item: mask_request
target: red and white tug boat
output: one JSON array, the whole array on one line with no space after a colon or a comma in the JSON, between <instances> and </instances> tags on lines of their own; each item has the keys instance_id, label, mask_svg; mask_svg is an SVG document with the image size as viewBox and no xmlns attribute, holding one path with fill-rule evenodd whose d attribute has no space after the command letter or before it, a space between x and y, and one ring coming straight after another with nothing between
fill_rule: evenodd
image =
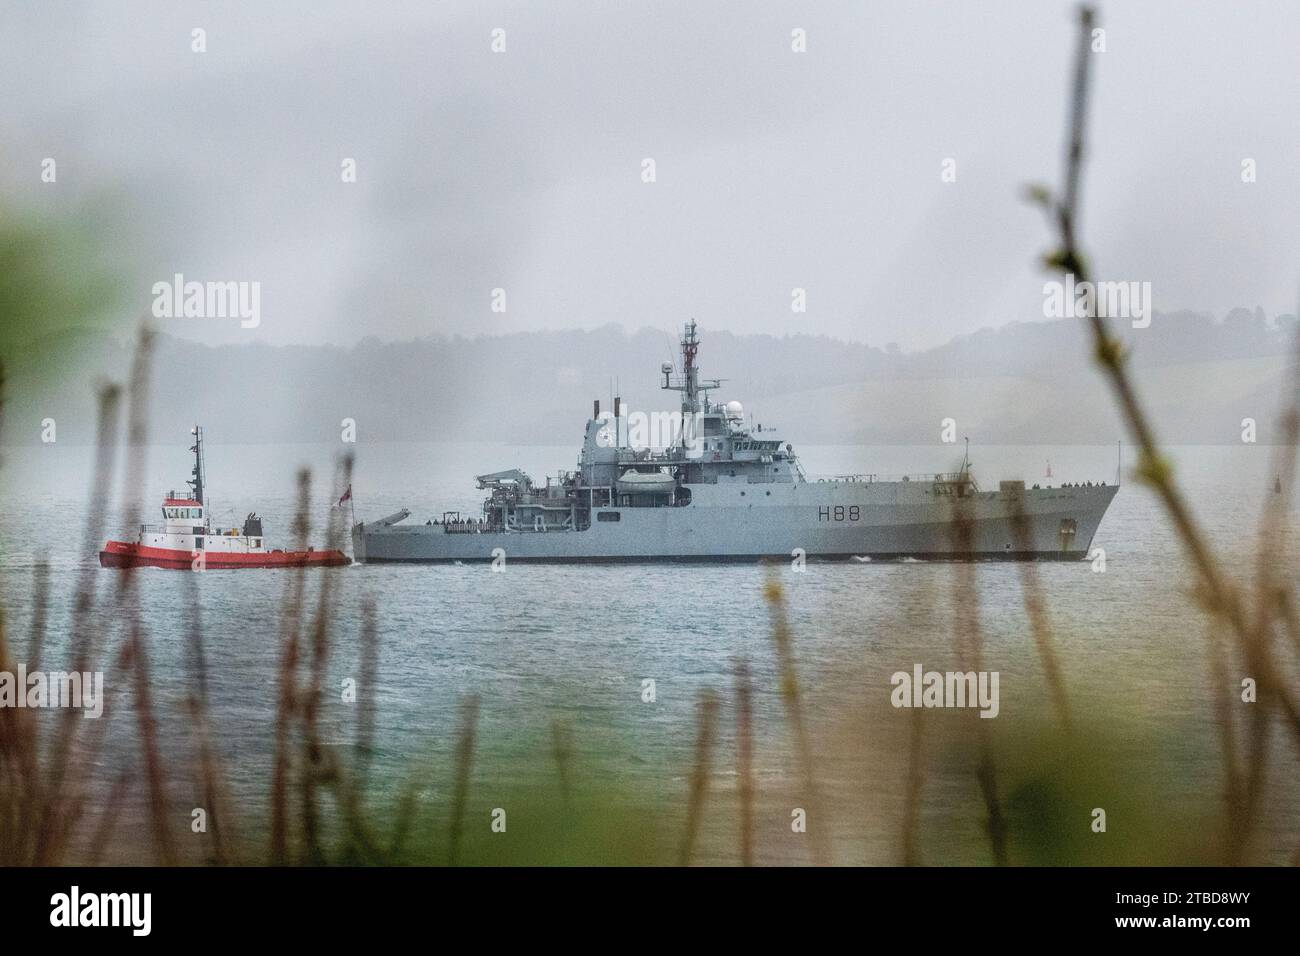
<instances>
[{"instance_id":1,"label":"red and white tug boat","mask_svg":"<svg viewBox=\"0 0 1300 956\"><path fill-rule=\"evenodd\" d=\"M196 457L188 495L181 497L170 491L163 501L161 525L142 525L136 542L109 541L99 555L101 567L113 568L154 567L185 570L336 566L350 564L352 560L339 549L292 551L265 548L262 519L251 512L240 529L221 530L210 525L204 494L204 465L201 427L191 429L196 442L190 449Z\"/></svg>"}]
</instances>

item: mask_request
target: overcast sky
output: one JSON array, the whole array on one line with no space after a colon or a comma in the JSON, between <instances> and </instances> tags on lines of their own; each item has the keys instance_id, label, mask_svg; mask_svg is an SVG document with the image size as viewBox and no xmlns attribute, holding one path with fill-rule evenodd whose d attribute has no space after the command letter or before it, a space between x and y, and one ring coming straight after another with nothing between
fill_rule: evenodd
<instances>
[{"instance_id":1,"label":"overcast sky","mask_svg":"<svg viewBox=\"0 0 1300 956\"><path fill-rule=\"evenodd\" d=\"M255 330L230 320L170 320L164 331L208 341L332 342L621 324L677 329L686 317L738 332L814 332L915 350L985 326L1042 318L1042 275L1033 261L1050 243L1041 214L1018 199L1021 183L1060 178L1067 72L1075 35L1073 4L1049 0L985 3L323 2L0 3L0 197L37 216L70 213L92 197L112 196L121 224L112 239L137 264L127 292L139 312L149 308L151 283L181 271L188 279L260 281L262 322ZM1156 309L1222 312L1239 305L1293 313L1300 266L1300 3L1125 2L1102 7L1106 52L1097 56L1083 229L1101 277L1151 281ZM44 157L57 159L58 183L39 181ZM343 158L356 158L358 183L340 182ZM793 288L807 289L807 313L791 312ZM206 29L207 53L191 52L192 28ZM791 51L792 29L807 30L807 53ZM490 311L493 288L506 289L507 312ZM1240 181L1244 158L1257 162L1257 183ZM505 29L506 52L492 53L492 29ZM641 182L644 158L655 159L657 182ZM944 159L956 160L956 183L940 180Z\"/></svg>"}]
</instances>

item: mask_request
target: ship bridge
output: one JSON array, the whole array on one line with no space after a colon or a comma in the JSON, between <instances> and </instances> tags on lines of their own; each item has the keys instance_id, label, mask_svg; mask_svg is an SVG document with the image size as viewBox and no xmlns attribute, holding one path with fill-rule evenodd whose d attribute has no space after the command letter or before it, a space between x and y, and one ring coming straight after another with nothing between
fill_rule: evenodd
<instances>
[{"instance_id":1,"label":"ship bridge","mask_svg":"<svg viewBox=\"0 0 1300 956\"><path fill-rule=\"evenodd\" d=\"M662 412L663 417L676 419L668 442L660 447L634 447L620 397L614 399L612 413L602 414L599 400L594 400L576 470L547 478L542 486L518 468L476 476L477 488L489 491L481 519L447 514L429 524L442 526L446 533L582 530L601 518L601 508L679 508L692 503L692 487L720 484L793 484L807 481L791 444L783 440L775 427L750 422L740 401L714 402L710 393L720 388L723 380L701 378L697 362L699 342L695 320L688 322L681 340L682 373L676 374L671 364L663 368L662 389L681 392L680 413Z\"/></svg>"},{"instance_id":2,"label":"ship bridge","mask_svg":"<svg viewBox=\"0 0 1300 956\"><path fill-rule=\"evenodd\" d=\"M723 379L702 379L698 363L700 342L695 320L687 322L680 342L682 371L677 374L671 364L663 365L661 389L681 393L679 428L674 442L657 452L624 446L620 437L628 433L622 424L620 401L616 398L613 420L601 419L598 401L588 426L579 468L585 483L608 485L632 470L642 473L659 470L674 477L680 486L728 482L755 483L792 483L806 480L791 443L784 442L775 428L750 423L740 401L713 402L710 393L721 388ZM611 424L614 441L608 441Z\"/></svg>"}]
</instances>

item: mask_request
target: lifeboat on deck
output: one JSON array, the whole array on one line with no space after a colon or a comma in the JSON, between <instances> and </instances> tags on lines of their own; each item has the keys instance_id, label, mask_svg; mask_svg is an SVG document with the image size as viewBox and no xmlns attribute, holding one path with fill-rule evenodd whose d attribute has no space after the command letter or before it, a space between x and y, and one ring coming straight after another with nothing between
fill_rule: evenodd
<instances>
[{"instance_id":1,"label":"lifeboat on deck","mask_svg":"<svg viewBox=\"0 0 1300 956\"><path fill-rule=\"evenodd\" d=\"M673 476L659 471L651 472L638 472L630 470L617 479L617 492L622 495L665 495L670 493L674 490L676 483Z\"/></svg>"}]
</instances>

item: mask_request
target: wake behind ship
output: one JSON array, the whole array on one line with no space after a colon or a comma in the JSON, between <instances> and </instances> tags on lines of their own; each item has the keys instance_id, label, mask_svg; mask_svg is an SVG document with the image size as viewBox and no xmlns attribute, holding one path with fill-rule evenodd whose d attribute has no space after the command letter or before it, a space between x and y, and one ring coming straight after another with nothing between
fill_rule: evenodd
<instances>
[{"instance_id":1,"label":"wake behind ship","mask_svg":"<svg viewBox=\"0 0 1300 956\"><path fill-rule=\"evenodd\" d=\"M740 402L713 403L708 396L722 383L699 378L697 325L690 321L681 340L682 374L664 364L662 388L681 393L680 437L660 451L634 447L623 440L627 430L618 398L612 416L601 417L598 401L586 429L577 469L547 480L542 487L517 468L477 477L478 488L489 492L480 516L463 519L457 512L420 524L405 524L410 509L352 527L354 558L365 563L512 561L573 562L753 560L802 556L811 559L1075 560L1086 557L1098 527L1119 486L1102 483L1053 488L1026 488L1022 481L1002 482L997 491L980 490L967 463L956 472L886 479L865 474L810 481L790 445L775 430L747 424Z\"/></svg>"}]
</instances>

